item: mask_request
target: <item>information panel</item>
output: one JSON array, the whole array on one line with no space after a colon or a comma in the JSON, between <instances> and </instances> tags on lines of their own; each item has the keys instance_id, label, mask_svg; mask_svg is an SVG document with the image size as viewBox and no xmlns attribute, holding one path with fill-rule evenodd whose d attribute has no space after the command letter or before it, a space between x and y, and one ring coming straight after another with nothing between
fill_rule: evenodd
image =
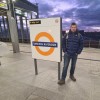
<instances>
[{"instance_id":1,"label":"information panel","mask_svg":"<svg viewBox=\"0 0 100 100\"><path fill-rule=\"evenodd\" d=\"M50 61L61 62L62 58L61 60L62 56L61 43L61 26L62 26L61 22L61 18L57 17L58 18L51 18L39 19L35 19L29 20L30 34L31 42L32 54L32 58L37 59L48 60Z\"/></svg>"},{"instance_id":2,"label":"information panel","mask_svg":"<svg viewBox=\"0 0 100 100\"><path fill-rule=\"evenodd\" d=\"M0 2L0 8L7 9L8 9L7 4L7 3Z\"/></svg>"}]
</instances>

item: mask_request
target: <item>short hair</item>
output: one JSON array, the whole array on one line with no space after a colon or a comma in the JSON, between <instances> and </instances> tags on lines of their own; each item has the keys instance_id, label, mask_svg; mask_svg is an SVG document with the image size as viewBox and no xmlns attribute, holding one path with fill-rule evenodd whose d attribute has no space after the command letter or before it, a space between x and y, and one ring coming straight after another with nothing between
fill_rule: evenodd
<instances>
[{"instance_id":1,"label":"short hair","mask_svg":"<svg viewBox=\"0 0 100 100\"><path fill-rule=\"evenodd\" d=\"M74 21L72 24L71 22L71 26L74 25L78 26L77 25Z\"/></svg>"}]
</instances>

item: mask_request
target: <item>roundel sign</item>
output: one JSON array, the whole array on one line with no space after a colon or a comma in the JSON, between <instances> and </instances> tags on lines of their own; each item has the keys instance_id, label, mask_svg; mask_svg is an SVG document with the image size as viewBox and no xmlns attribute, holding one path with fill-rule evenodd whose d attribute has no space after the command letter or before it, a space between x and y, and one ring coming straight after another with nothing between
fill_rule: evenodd
<instances>
[{"instance_id":1,"label":"roundel sign","mask_svg":"<svg viewBox=\"0 0 100 100\"><path fill-rule=\"evenodd\" d=\"M53 61L60 62L61 60L61 22L60 18L48 18L44 19L34 19L29 21L30 33L31 43L32 53L32 57L36 59L39 59Z\"/></svg>"},{"instance_id":2,"label":"roundel sign","mask_svg":"<svg viewBox=\"0 0 100 100\"><path fill-rule=\"evenodd\" d=\"M54 39L49 33L45 32L41 32L38 34L37 35L35 38L35 41L33 41L33 46L35 46L35 48L39 54L44 55L42 56L47 56L51 55L54 51L54 48L57 47L57 43L53 41L55 40ZM50 42L39 42L39 39L42 37L47 37L45 38L49 39ZM44 51L39 48L39 46L40 46L51 48L47 51Z\"/></svg>"}]
</instances>

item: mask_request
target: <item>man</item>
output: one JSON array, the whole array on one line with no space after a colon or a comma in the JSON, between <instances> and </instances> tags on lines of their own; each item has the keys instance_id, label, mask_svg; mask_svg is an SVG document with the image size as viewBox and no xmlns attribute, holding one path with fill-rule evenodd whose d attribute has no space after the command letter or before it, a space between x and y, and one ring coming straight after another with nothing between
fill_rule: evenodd
<instances>
[{"instance_id":1,"label":"man","mask_svg":"<svg viewBox=\"0 0 100 100\"><path fill-rule=\"evenodd\" d=\"M78 32L77 25L76 23L72 23L70 27L69 33L66 34L63 39L63 43L62 41L63 45L64 59L64 64L61 80L57 83L60 85L65 84L66 74L67 76L67 70L71 59L71 64L70 75L70 79L75 82L76 80L75 76L74 78L74 73L77 60L78 54L80 54L82 52L83 48L83 39L82 35Z\"/></svg>"}]
</instances>

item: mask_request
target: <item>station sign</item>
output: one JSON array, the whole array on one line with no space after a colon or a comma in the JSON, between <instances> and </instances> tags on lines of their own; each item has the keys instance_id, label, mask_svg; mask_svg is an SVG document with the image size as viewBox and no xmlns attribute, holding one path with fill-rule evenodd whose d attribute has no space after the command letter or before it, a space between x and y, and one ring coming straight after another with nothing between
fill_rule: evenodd
<instances>
[{"instance_id":1,"label":"station sign","mask_svg":"<svg viewBox=\"0 0 100 100\"><path fill-rule=\"evenodd\" d=\"M48 60L50 61L61 62L62 55L61 46L61 26L62 26L61 22L61 18L59 17L55 18L51 18L39 19L35 19L29 20L30 35L31 41L32 54L32 58L37 59Z\"/></svg>"}]
</instances>

